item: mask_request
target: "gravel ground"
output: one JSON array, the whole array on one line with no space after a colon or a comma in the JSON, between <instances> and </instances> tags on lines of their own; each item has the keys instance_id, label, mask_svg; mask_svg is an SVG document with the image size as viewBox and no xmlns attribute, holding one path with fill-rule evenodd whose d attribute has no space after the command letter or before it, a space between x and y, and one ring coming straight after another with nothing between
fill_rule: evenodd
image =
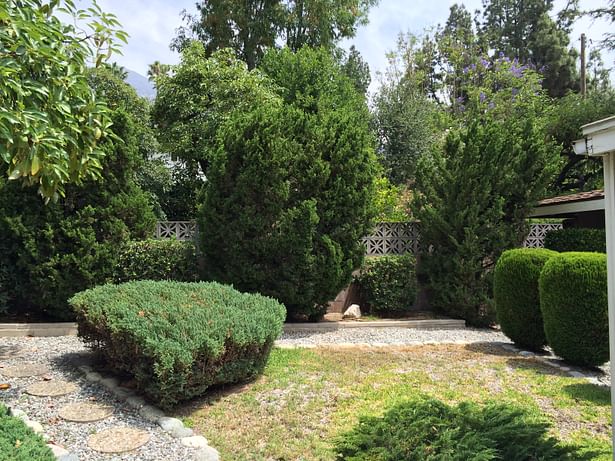
<instances>
[{"instance_id":1,"label":"gravel ground","mask_svg":"<svg viewBox=\"0 0 615 461\"><path fill-rule=\"evenodd\" d=\"M344 328L333 331L322 332L314 331L307 331L284 333L277 343L282 346L301 345L346 344L361 344L365 343L383 345L413 345L433 342L446 343L493 342L511 343L509 339L499 331L478 329L448 329L440 330L436 329L426 330L406 328Z\"/></svg>"},{"instance_id":2,"label":"gravel ground","mask_svg":"<svg viewBox=\"0 0 615 461\"><path fill-rule=\"evenodd\" d=\"M81 341L75 336L48 338L0 338L0 354L22 347L23 355L5 360L0 360L0 382L11 384L11 389L7 391L0 391L0 400L9 406L25 411L29 418L42 424L45 432L51 440L77 455L79 460L84 461L111 460L168 461L193 459L194 451L181 445L179 439L172 438L156 425L146 421L136 412L117 400L99 384L89 384L71 362L82 354L89 354ZM51 377L73 382L79 386L79 391L65 396L57 397L37 397L26 394L24 389L31 383L41 381L42 377L10 378L2 375L2 367L24 363L46 364L49 368ZM114 426L126 426L146 430L150 435L150 441L140 448L132 452L113 455L102 454L87 448L87 438L91 434ZM93 401L112 406L116 409L111 417L101 421L92 423L74 423L63 420L57 416L58 409L69 403Z\"/></svg>"}]
</instances>

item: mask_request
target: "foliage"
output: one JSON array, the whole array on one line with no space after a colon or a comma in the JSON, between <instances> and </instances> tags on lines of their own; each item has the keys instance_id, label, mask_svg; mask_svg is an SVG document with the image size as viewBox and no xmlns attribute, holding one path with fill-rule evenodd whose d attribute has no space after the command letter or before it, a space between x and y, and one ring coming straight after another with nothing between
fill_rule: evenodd
<instances>
[{"instance_id":1,"label":"foliage","mask_svg":"<svg viewBox=\"0 0 615 461\"><path fill-rule=\"evenodd\" d=\"M499 259L495 268L494 279L494 294L497 319L504 333L519 346L533 350L541 350L546 344L546 340L540 306L538 287L538 282L541 270L545 263L557 253L553 251L542 249L515 249L505 251Z\"/></svg>"},{"instance_id":2,"label":"foliage","mask_svg":"<svg viewBox=\"0 0 615 461\"><path fill-rule=\"evenodd\" d=\"M105 153L102 165L104 174L100 181L85 181L81 186L67 185L64 199L45 205L37 196L34 187L24 188L14 182L0 183L0 267L11 267L7 274L7 289L11 307L21 310L43 312L60 319L70 319L73 315L66 300L76 292L104 282L110 278L117 258L117 250L129 239L140 239L152 234L154 219L145 195L135 184L134 171L141 160L131 117L118 108L112 114L114 136L106 138L100 146Z\"/></svg>"},{"instance_id":3,"label":"foliage","mask_svg":"<svg viewBox=\"0 0 615 461\"><path fill-rule=\"evenodd\" d=\"M436 105L426 97L423 86L424 76L417 68L417 62L420 58L416 49L417 39L410 35L399 35L397 50L388 54L388 67L381 79L381 85L373 100L374 110L374 123L378 138L378 152L388 178L395 184L413 184L416 171L416 164L421 155L433 149L438 140L436 125Z\"/></svg>"},{"instance_id":4,"label":"foliage","mask_svg":"<svg viewBox=\"0 0 615 461\"><path fill-rule=\"evenodd\" d=\"M474 325L493 321L492 296L492 269L502 250L519 245L525 232L525 219L534 205L543 195L556 167L558 150L546 134L548 106L540 90L537 74L504 58L493 62L487 61L467 70L471 84L465 90L467 97L456 105L463 126L449 131L444 148L421 158L417 178L416 205L412 210L421 224L422 243L432 248L422 261L431 291L431 302L434 308L448 315L463 318Z\"/></svg>"},{"instance_id":5,"label":"foliage","mask_svg":"<svg viewBox=\"0 0 615 461\"><path fill-rule=\"evenodd\" d=\"M45 440L31 429L19 418L11 416L9 409L0 403L0 461L29 461L33 460L42 461L54 461L56 458L46 444Z\"/></svg>"},{"instance_id":6,"label":"foliage","mask_svg":"<svg viewBox=\"0 0 615 461\"><path fill-rule=\"evenodd\" d=\"M385 256L366 259L359 274L355 279L359 287L362 299L367 305L371 313L383 315L402 314L410 310L414 303L417 290L417 284L415 272L415 259L411 254L400 256Z\"/></svg>"},{"instance_id":7,"label":"foliage","mask_svg":"<svg viewBox=\"0 0 615 461\"><path fill-rule=\"evenodd\" d=\"M154 63L150 64L147 72L147 76L149 81L155 84L158 77L169 74L172 68L172 66L168 64L164 64L160 63L157 59Z\"/></svg>"},{"instance_id":8,"label":"foliage","mask_svg":"<svg viewBox=\"0 0 615 461\"><path fill-rule=\"evenodd\" d=\"M611 23L615 22L615 0L608 0L605 6L591 10L588 12L591 16L599 18L605 18ZM606 48L611 49L615 49L615 33L611 32L604 33L604 39L602 43Z\"/></svg>"},{"instance_id":9,"label":"foliage","mask_svg":"<svg viewBox=\"0 0 615 461\"><path fill-rule=\"evenodd\" d=\"M116 40L126 41L126 34L121 31L114 15L102 12L96 3L86 10L77 10L71 0L64 0L64 8L58 8L59 1L9 0L0 3L0 172L12 180L20 179L23 184L37 186L40 194L47 200L64 196L64 184L70 182L80 183L87 179L101 177L103 152L97 144L109 134L110 119L107 107L95 97L85 77L87 61L92 58L97 66L118 50ZM85 21L91 21L84 26L87 31L62 23L55 14L58 10Z\"/></svg>"},{"instance_id":10,"label":"foliage","mask_svg":"<svg viewBox=\"0 0 615 461\"><path fill-rule=\"evenodd\" d=\"M341 63L342 72L353 82L356 90L360 93L366 95L371 81L371 76L368 63L364 60L359 52L353 44L349 50L347 56L345 53Z\"/></svg>"},{"instance_id":11,"label":"foliage","mask_svg":"<svg viewBox=\"0 0 615 461\"><path fill-rule=\"evenodd\" d=\"M324 313L326 304L351 279L351 272L361 264L364 250L359 240L367 234L373 214L373 185L376 169L365 101L354 89L327 51L305 48L295 54L288 50L270 52L264 59L262 65L274 83L280 86L280 100L258 105L249 111L237 111L218 133L219 150L209 173L200 215L201 243L208 277L224 283L231 283L242 291L259 292L276 298L285 304L291 318L318 318Z\"/></svg>"},{"instance_id":12,"label":"foliage","mask_svg":"<svg viewBox=\"0 0 615 461\"><path fill-rule=\"evenodd\" d=\"M511 57L517 58L522 64L535 66L544 77L543 86L552 97L563 97L569 90L578 88L578 77L576 69L576 61L577 55L568 49L569 43L568 30L560 26L550 15L554 3L541 0L528 0L521 4L513 0L483 0L483 19L480 32L487 48Z\"/></svg>"},{"instance_id":13,"label":"foliage","mask_svg":"<svg viewBox=\"0 0 615 461\"><path fill-rule=\"evenodd\" d=\"M539 279L541 311L543 316L545 332L549 345L556 354L573 364L591 366L603 365L609 358L609 347L606 254L571 252L561 254L552 258L545 264Z\"/></svg>"},{"instance_id":14,"label":"foliage","mask_svg":"<svg viewBox=\"0 0 615 461\"><path fill-rule=\"evenodd\" d=\"M175 67L172 76L161 75L157 80L157 95L153 110L153 116L159 128L159 139L163 151L169 153L174 160L178 159L191 164L199 164L205 175L216 147L216 134L218 129L229 117L232 112L248 110L256 105L265 104L277 100L272 88L258 71L249 71L244 63L234 57L230 50L215 51L209 59L202 44L194 42L182 52L181 63Z\"/></svg>"},{"instance_id":15,"label":"foliage","mask_svg":"<svg viewBox=\"0 0 615 461\"><path fill-rule=\"evenodd\" d=\"M148 240L128 242L119 253L117 265L114 271L114 281L118 283L137 280L169 280L189 282L198 280L198 264L194 242L166 239L150 239Z\"/></svg>"},{"instance_id":16,"label":"foliage","mask_svg":"<svg viewBox=\"0 0 615 461\"><path fill-rule=\"evenodd\" d=\"M410 193L401 186L392 185L387 177L380 177L375 179L374 205L376 212L375 222L403 222L408 221L410 212L409 208L409 197Z\"/></svg>"},{"instance_id":17,"label":"foliage","mask_svg":"<svg viewBox=\"0 0 615 461\"><path fill-rule=\"evenodd\" d=\"M606 234L605 229L573 228L565 228L548 232L545 238L544 247L560 252L591 252L606 253Z\"/></svg>"},{"instance_id":18,"label":"foliage","mask_svg":"<svg viewBox=\"0 0 615 461\"><path fill-rule=\"evenodd\" d=\"M363 417L354 430L337 439L336 444L339 459L349 461L366 461L370 460L389 461L405 460L412 461L487 461L491 460L524 461L532 459L553 460L579 459L573 449L561 446L557 440L549 435L549 423L544 419L539 418L520 407L491 402L481 406L471 403L463 402L453 407L434 399L425 398L405 402L390 409L381 417Z\"/></svg>"},{"instance_id":19,"label":"foliage","mask_svg":"<svg viewBox=\"0 0 615 461\"><path fill-rule=\"evenodd\" d=\"M165 407L204 393L210 386L237 382L252 378L262 371L274 341L280 335L285 314L284 307L272 299L257 295L241 293L228 286L212 283L188 283L164 281L142 281L116 285L103 285L78 294L69 301L76 311L80 336L93 348L99 351L113 370L128 373L134 378L137 388L153 400Z\"/></svg>"},{"instance_id":20,"label":"foliage","mask_svg":"<svg viewBox=\"0 0 615 461\"><path fill-rule=\"evenodd\" d=\"M585 191L601 188L603 183L602 160L598 158L576 155L573 148L573 142L583 137L581 129L582 125L611 116L615 111L615 91L611 89L602 91L589 91L586 97L575 94L570 94L557 101L557 105L549 126L549 131L553 136L558 144L562 145L562 153L564 164L552 187L554 193L559 193L567 191Z\"/></svg>"},{"instance_id":21,"label":"foliage","mask_svg":"<svg viewBox=\"0 0 615 461\"><path fill-rule=\"evenodd\" d=\"M358 26L367 23L367 14L370 7L376 4L378 0L265 0L217 0L197 2L198 15L191 15L184 11L183 18L186 24L178 29L178 34L171 44L171 48L181 52L188 46L191 40L199 40L204 44L207 57L224 48L232 48L238 58L246 63L249 69L257 67L267 50L283 43L293 51L299 51L303 46L322 47L332 50L341 39L353 37Z\"/></svg>"}]
</instances>

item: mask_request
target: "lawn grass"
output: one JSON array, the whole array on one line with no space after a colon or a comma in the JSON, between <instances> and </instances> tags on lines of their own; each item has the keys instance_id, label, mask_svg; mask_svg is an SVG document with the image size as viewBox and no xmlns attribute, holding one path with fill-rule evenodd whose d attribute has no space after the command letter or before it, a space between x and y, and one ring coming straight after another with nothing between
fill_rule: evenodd
<instances>
[{"instance_id":1,"label":"lawn grass","mask_svg":"<svg viewBox=\"0 0 615 461\"><path fill-rule=\"evenodd\" d=\"M490 400L521 405L533 412L547 416L553 423L552 434L566 443L573 443L596 453L595 460L611 460L610 433L610 399L608 390L568 376L559 371L528 358L521 358L492 345L475 345L425 346L379 349L373 348L275 349L263 376L249 384L214 391L204 398L190 402L177 410L177 416L201 433L218 449L225 460L335 460L331 440L354 427L361 415L380 415L393 405L416 396L430 396L451 404L469 400L480 403Z\"/></svg>"}]
</instances>

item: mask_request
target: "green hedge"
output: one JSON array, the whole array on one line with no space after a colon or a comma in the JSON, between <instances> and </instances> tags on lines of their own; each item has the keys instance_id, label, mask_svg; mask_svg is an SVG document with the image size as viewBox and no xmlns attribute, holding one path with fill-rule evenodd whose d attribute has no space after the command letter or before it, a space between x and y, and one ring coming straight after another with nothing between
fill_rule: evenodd
<instances>
[{"instance_id":1,"label":"green hedge","mask_svg":"<svg viewBox=\"0 0 615 461\"><path fill-rule=\"evenodd\" d=\"M539 279L541 309L544 321L544 326L548 343L556 354L573 364L591 366L601 365L609 360L607 288L607 275L606 254L578 252L576 253L564 253L550 259L545 265Z\"/></svg>"},{"instance_id":2,"label":"green hedge","mask_svg":"<svg viewBox=\"0 0 615 461\"><path fill-rule=\"evenodd\" d=\"M275 300L256 294L241 293L228 286L215 283L193 283L162 281L139 281L116 285L104 285L77 294L70 301L76 312L80 336L92 347L101 352L109 367L121 373L127 373L135 379L138 389L163 407L168 407L179 401L203 394L212 385L237 382L251 378L263 369L274 341L280 334L285 317L285 307Z\"/></svg>"},{"instance_id":3,"label":"green hedge","mask_svg":"<svg viewBox=\"0 0 615 461\"><path fill-rule=\"evenodd\" d=\"M530 414L527 410L507 405L492 403L482 406L464 402L452 407L434 399L409 401L395 406L382 417L372 417L362 418L354 430L338 438L336 442L337 459L347 461L398 461L402 460L423 461L489 461L493 460L520 461L537 460L546 461L579 460L572 448L562 446L548 434L549 425L545 420Z\"/></svg>"},{"instance_id":4,"label":"green hedge","mask_svg":"<svg viewBox=\"0 0 615 461\"><path fill-rule=\"evenodd\" d=\"M494 291L497 319L504 333L512 340L521 347L538 350L547 344L540 307L538 284L540 273L545 263L552 257L559 254L553 251L542 249L513 249L503 253L496 265L494 277Z\"/></svg>"},{"instance_id":5,"label":"green hedge","mask_svg":"<svg viewBox=\"0 0 615 461\"><path fill-rule=\"evenodd\" d=\"M43 438L27 427L21 419L9 415L9 411L4 405L0 404L0 461L55 461L55 457L52 452L47 446Z\"/></svg>"},{"instance_id":6,"label":"green hedge","mask_svg":"<svg viewBox=\"0 0 615 461\"><path fill-rule=\"evenodd\" d=\"M366 259L360 272L355 281L359 286L362 298L371 313L378 314L401 314L411 309L416 297L417 287L415 268L415 259L411 254L402 256L385 256Z\"/></svg>"},{"instance_id":7,"label":"green hedge","mask_svg":"<svg viewBox=\"0 0 615 461\"><path fill-rule=\"evenodd\" d=\"M606 253L606 234L604 229L574 228L565 228L548 232L545 237L544 247L559 252L593 252Z\"/></svg>"},{"instance_id":8,"label":"green hedge","mask_svg":"<svg viewBox=\"0 0 615 461\"><path fill-rule=\"evenodd\" d=\"M124 246L119 255L114 277L116 282L124 282L136 280L158 280L195 281L199 279L198 270L198 265L195 246L194 242L169 239L152 239L140 241L133 241Z\"/></svg>"}]
</instances>

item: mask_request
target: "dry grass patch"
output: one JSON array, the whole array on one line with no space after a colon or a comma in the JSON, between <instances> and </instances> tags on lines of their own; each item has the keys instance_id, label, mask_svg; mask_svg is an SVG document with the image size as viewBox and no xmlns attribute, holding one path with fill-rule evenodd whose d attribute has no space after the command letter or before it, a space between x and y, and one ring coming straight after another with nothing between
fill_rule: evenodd
<instances>
[{"instance_id":1,"label":"dry grass patch","mask_svg":"<svg viewBox=\"0 0 615 461\"><path fill-rule=\"evenodd\" d=\"M570 377L555 369L529 358L521 358L491 344L476 344L467 346L452 345L376 348L275 349L263 376L251 384L227 389L219 389L178 409L177 414L206 436L226 460L335 460L331 442L333 438L353 428L361 415L382 415L388 408L411 397L429 396L451 404L467 400L480 403L490 400L521 405L536 413L543 414L553 421L553 433L561 440L601 452L595 459L610 460L610 398L607 390Z\"/></svg>"}]
</instances>

